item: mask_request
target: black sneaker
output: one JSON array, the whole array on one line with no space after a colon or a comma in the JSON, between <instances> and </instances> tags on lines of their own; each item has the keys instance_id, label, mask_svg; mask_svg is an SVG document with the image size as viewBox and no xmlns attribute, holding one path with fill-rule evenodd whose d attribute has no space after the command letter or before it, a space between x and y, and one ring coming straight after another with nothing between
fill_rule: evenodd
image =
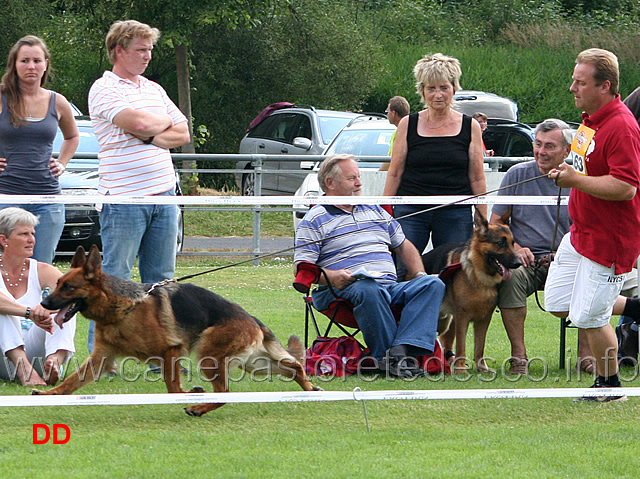
<instances>
[{"instance_id":1,"label":"black sneaker","mask_svg":"<svg viewBox=\"0 0 640 479\"><path fill-rule=\"evenodd\" d=\"M611 402L623 402L628 400L627 395L613 396L598 396L594 394L573 399L573 402L583 402L581 401L602 403ZM622 386L612 386L605 383L601 381L599 377L597 377L592 388L599 388L603 389L610 390L621 387Z\"/></svg>"},{"instance_id":2,"label":"black sneaker","mask_svg":"<svg viewBox=\"0 0 640 479\"><path fill-rule=\"evenodd\" d=\"M403 379L408 379L422 377L426 375L426 372L420 367L419 367L416 359L411 357L407 357L385 356L378 364L378 370L385 373L389 376L395 377Z\"/></svg>"}]
</instances>

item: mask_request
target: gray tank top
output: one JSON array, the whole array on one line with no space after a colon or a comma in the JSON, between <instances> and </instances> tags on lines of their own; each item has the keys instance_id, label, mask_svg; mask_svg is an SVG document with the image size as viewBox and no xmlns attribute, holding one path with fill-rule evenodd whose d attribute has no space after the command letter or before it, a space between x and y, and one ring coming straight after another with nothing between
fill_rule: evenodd
<instances>
[{"instance_id":1,"label":"gray tank top","mask_svg":"<svg viewBox=\"0 0 640 479\"><path fill-rule=\"evenodd\" d=\"M58 127L58 120L55 103L56 93L51 90L49 108L44 119L33 121L28 120L26 125L16 128L11 124L7 104L6 95L2 92L2 111L0 115L0 157L7 158L7 166L4 172L0 172L0 194L31 194L48 195L60 193L60 187L57 178L53 176L49 167L49 163L52 153L52 146Z\"/></svg>"}]
</instances>

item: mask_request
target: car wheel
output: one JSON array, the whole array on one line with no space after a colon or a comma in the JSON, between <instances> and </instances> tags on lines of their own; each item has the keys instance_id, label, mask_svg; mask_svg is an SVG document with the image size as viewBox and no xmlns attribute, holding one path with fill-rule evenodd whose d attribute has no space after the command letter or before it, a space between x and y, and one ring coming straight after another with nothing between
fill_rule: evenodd
<instances>
[{"instance_id":1,"label":"car wheel","mask_svg":"<svg viewBox=\"0 0 640 479\"><path fill-rule=\"evenodd\" d=\"M178 224L177 243L177 247L176 251L181 252L183 248L184 240L184 219L183 210L179 207L178 216Z\"/></svg>"},{"instance_id":2,"label":"car wheel","mask_svg":"<svg viewBox=\"0 0 640 479\"><path fill-rule=\"evenodd\" d=\"M255 178L253 173L243 174L242 187L242 196L255 196Z\"/></svg>"}]
</instances>

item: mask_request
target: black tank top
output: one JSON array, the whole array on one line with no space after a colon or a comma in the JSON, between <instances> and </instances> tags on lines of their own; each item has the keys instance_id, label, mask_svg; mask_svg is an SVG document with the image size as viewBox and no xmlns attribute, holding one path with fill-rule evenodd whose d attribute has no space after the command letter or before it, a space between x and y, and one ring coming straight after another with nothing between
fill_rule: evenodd
<instances>
[{"instance_id":1,"label":"black tank top","mask_svg":"<svg viewBox=\"0 0 640 479\"><path fill-rule=\"evenodd\" d=\"M471 117L463 114L461 130L457 135L441 137L424 137L417 134L418 119L418 112L410 115L408 124L407 139L408 151L404 170L398 190L398 196L461 195L467 196L472 194L469 178L469 158L468 153L471 140Z\"/></svg>"}]
</instances>

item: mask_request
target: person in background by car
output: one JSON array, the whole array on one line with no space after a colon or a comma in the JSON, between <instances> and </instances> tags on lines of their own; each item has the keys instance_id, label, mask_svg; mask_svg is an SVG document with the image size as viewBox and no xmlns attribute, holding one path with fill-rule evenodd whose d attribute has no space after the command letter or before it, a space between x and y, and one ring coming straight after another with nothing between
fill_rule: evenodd
<instances>
[{"instance_id":1,"label":"person in background by car","mask_svg":"<svg viewBox=\"0 0 640 479\"><path fill-rule=\"evenodd\" d=\"M151 52L160 34L158 30L135 20L117 21L111 26L105 41L109 59L113 66L112 71L107 71L92 86L89 93L89 110L94 130L101 145L98 193L104 195L134 195L138 196L175 195L176 178L169 149L183 145L190 141L187 119L170 99L162 87L142 76L151 59ZM153 205L103 204L100 213L101 234L103 246L103 272L129 280L136 257L142 283L155 283L173 277L175 269L177 227L177 204ZM89 348L93 346L93 322L89 337Z\"/></svg>"},{"instance_id":2,"label":"person in background by car","mask_svg":"<svg viewBox=\"0 0 640 479\"><path fill-rule=\"evenodd\" d=\"M410 113L410 105L406 98L399 96L395 96L390 99L385 113L386 113L389 123L397 127L401 119ZM392 156L393 146L395 141L397 130L396 128L391 137L388 155ZM389 163L383 163L380 168L380 171L387 171L389 168Z\"/></svg>"},{"instance_id":3,"label":"person in background by car","mask_svg":"<svg viewBox=\"0 0 640 479\"><path fill-rule=\"evenodd\" d=\"M48 49L43 40L35 36L25 36L17 41L9 52L6 72L2 78L0 88L2 95L0 118L0 194L17 195L57 195L62 192L57 178L64 172L66 165L73 156L79 143L79 134L71 106L63 95L44 88L51 68ZM32 257L40 262L52 263L56 247L64 226L65 218L64 204L1 204L0 208L19 206L35 214L40 220L34 231L37 239ZM64 138L57 160L52 157L53 144L58 128L62 131Z\"/></svg>"},{"instance_id":4,"label":"person in background by car","mask_svg":"<svg viewBox=\"0 0 640 479\"><path fill-rule=\"evenodd\" d=\"M479 124L470 117L456 111L452 107L454 94L460 87L461 66L457 59L437 53L420 59L414 67L417 92L421 95L426 108L420 112L409 115L400 121L383 195L388 196L416 196L455 195L468 196L484 193L486 189L483 161L482 134ZM395 205L394 211L407 237L422 254L431 237L434 248L444 243L468 241L474 231L471 205L456 205L444 207L434 211L418 213L428 207L424 205ZM398 277L403 278L407 269L399 261L398 266ZM477 210L487 217L487 205L477 205Z\"/></svg>"},{"instance_id":5,"label":"person in background by car","mask_svg":"<svg viewBox=\"0 0 640 479\"><path fill-rule=\"evenodd\" d=\"M637 87L631 94L627 96L623 102L630 110L633 114L636 119L640 125L640 87Z\"/></svg>"},{"instance_id":6,"label":"person in background by car","mask_svg":"<svg viewBox=\"0 0 640 479\"><path fill-rule=\"evenodd\" d=\"M481 129L483 136L488 126L488 119L487 115L482 112L475 112L472 117L480 124ZM494 156L494 150L487 150L483 139L482 144L484 156Z\"/></svg>"}]
</instances>

